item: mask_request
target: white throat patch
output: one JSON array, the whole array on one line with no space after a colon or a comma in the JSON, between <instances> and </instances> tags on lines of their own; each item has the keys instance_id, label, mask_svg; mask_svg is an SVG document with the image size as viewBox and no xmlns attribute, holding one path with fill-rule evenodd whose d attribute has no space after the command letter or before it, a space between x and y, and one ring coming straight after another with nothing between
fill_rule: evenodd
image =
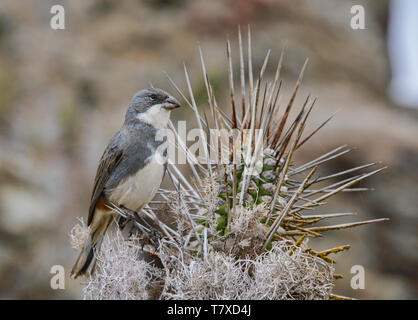
<instances>
[{"instance_id":1,"label":"white throat patch","mask_svg":"<svg viewBox=\"0 0 418 320\"><path fill-rule=\"evenodd\" d=\"M163 108L162 107L163 104L158 104L154 105L145 112L137 115L137 119L144 122L149 124L157 128L166 128L168 124L170 117L170 110L167 110Z\"/></svg>"}]
</instances>

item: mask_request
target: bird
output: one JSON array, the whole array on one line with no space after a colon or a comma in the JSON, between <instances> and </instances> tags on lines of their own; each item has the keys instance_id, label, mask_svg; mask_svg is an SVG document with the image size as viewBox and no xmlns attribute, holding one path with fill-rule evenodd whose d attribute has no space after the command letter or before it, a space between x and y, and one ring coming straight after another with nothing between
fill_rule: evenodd
<instances>
[{"instance_id":1,"label":"bird","mask_svg":"<svg viewBox=\"0 0 418 320\"><path fill-rule=\"evenodd\" d=\"M138 213L150 202L157 192L165 174L167 163L167 141L158 137L168 126L171 111L181 106L177 100L162 89L156 88L149 88L137 92L133 97L127 109L123 126L111 139L100 160L94 182L87 221L89 235L72 269L70 276L73 280L79 276L93 273L95 264L95 252L98 252L105 233L118 214L109 208L112 204Z\"/></svg>"}]
</instances>

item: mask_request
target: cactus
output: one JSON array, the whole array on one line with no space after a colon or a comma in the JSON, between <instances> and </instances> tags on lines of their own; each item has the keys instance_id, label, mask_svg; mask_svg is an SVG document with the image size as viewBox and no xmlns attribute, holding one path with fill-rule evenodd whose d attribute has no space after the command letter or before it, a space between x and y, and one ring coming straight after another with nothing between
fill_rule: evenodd
<instances>
[{"instance_id":1,"label":"cactus","mask_svg":"<svg viewBox=\"0 0 418 320\"><path fill-rule=\"evenodd\" d=\"M166 299L211 298L267 298L274 299L343 298L332 293L333 280L342 277L334 272L334 259L329 256L348 249L350 245L344 245L320 252L308 247L307 238L322 237L323 231L344 229L387 220L383 218L335 225L317 226L320 221L352 215L353 213L309 214L310 209L324 206L325 200L341 192L352 191L366 191L366 188L352 188L355 184L385 169L381 168L364 173L356 173L378 164L370 163L326 176L319 175L319 167L336 158L343 156L352 150L344 145L336 148L300 166L294 166L293 159L297 150L302 146L333 117L326 120L310 133L305 133L305 126L317 100L308 96L294 119L290 118L308 60L303 65L290 98L283 111L279 106L282 84L280 74L285 52L280 53L274 78L270 81L264 79L266 67L270 59L270 50L266 56L262 66L255 79L252 64L250 28L248 31L247 66L244 65L244 48L241 30L238 34L240 65L238 75L241 94L236 93L230 41L227 39L227 62L230 99L230 107L219 108L206 68L203 51L198 47L211 116L199 113L195 100L187 66L184 70L188 94L183 93L169 75L167 79L192 111L201 130L206 163L199 163L183 141L179 137L173 124L169 123L177 139L177 151L186 153L187 165L192 173L190 177L184 175L176 163L169 163L167 170L169 179L173 182L173 190L160 190L159 195L164 200L153 200L143 212L156 228L143 221L137 221L137 216L121 208L113 208L124 217L131 217L140 235L148 237L147 245L142 247L145 253L157 257L165 271L165 275L160 297ZM291 272L305 274L304 281L313 280L314 286L322 289L316 292L310 283L305 291L291 292L279 281L272 296L258 295L267 284L257 278L260 272L279 278L285 273L283 268L273 272L262 263L271 263L272 259L281 267L287 258L291 262L306 261L306 269ZM227 151L226 161L211 161L209 154L214 149ZM213 279L213 283L201 283L197 289L194 272L201 272L198 278L206 277ZM100 292L92 295L92 282L88 285L90 296L98 298L112 298L111 294ZM210 123L222 133L218 137L209 139ZM102 260L98 259L99 275L110 274ZM161 215L175 216L175 223L162 223ZM351 173L357 174L324 186L325 182ZM246 285L239 288L238 279ZM134 245L139 240L130 238ZM162 201L165 206L156 208ZM228 137L225 132L233 133ZM104 284L97 284L96 289Z\"/></svg>"}]
</instances>

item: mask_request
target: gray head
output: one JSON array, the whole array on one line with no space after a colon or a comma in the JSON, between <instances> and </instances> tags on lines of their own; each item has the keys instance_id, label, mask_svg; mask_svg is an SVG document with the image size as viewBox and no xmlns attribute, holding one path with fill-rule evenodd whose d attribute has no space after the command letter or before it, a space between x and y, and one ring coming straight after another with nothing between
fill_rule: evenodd
<instances>
[{"instance_id":1,"label":"gray head","mask_svg":"<svg viewBox=\"0 0 418 320\"><path fill-rule=\"evenodd\" d=\"M180 103L173 97L164 91L158 88L150 88L139 91L135 94L127 110L125 118L125 124L131 124L140 121L150 124L158 128L162 128L166 127L170 116L171 110L180 107Z\"/></svg>"}]
</instances>

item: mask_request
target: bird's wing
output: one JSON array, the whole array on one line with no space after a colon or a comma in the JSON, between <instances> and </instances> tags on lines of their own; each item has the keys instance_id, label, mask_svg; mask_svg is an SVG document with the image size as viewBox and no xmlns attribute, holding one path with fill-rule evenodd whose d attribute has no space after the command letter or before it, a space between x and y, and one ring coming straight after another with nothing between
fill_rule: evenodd
<instances>
[{"instance_id":1,"label":"bird's wing","mask_svg":"<svg viewBox=\"0 0 418 320\"><path fill-rule=\"evenodd\" d=\"M110 176L120 162L123 156L123 150L120 145L116 143L111 143L116 140L112 138L112 140L107 147L104 152L99 163L95 179L94 184L91 200L87 225L91 223L96 206L96 205L102 194L104 187Z\"/></svg>"}]
</instances>

